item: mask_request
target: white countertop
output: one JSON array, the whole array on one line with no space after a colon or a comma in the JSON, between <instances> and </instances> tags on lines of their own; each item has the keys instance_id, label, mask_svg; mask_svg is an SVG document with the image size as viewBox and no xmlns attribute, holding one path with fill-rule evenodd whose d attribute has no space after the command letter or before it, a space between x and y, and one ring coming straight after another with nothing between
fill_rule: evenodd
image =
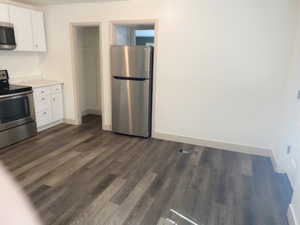
<instances>
[{"instance_id":1,"label":"white countertop","mask_svg":"<svg viewBox=\"0 0 300 225\"><path fill-rule=\"evenodd\" d=\"M43 80L35 80L33 81L17 82L13 84L17 85L32 86L30 87L37 88L42 87L55 85L62 84L64 83L60 81Z\"/></svg>"}]
</instances>

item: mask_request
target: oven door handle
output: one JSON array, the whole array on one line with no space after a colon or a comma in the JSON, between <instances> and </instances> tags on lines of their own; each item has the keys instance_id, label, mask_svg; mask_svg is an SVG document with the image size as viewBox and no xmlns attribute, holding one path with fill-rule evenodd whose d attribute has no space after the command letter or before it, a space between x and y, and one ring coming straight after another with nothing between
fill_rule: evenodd
<instances>
[{"instance_id":1,"label":"oven door handle","mask_svg":"<svg viewBox=\"0 0 300 225\"><path fill-rule=\"evenodd\" d=\"M33 91L28 91L24 92L17 93L5 95L0 95L0 99L8 98L12 97L21 96L28 95L33 93Z\"/></svg>"}]
</instances>

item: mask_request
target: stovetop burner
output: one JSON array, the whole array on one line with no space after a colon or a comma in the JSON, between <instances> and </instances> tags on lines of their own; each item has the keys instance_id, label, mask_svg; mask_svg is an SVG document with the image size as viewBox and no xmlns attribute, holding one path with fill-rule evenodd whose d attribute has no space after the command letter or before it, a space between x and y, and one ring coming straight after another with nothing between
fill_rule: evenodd
<instances>
[{"instance_id":1,"label":"stovetop burner","mask_svg":"<svg viewBox=\"0 0 300 225\"><path fill-rule=\"evenodd\" d=\"M10 85L6 87L0 87L0 95L5 95L19 93L32 90L32 87L26 86L14 85Z\"/></svg>"},{"instance_id":2,"label":"stovetop burner","mask_svg":"<svg viewBox=\"0 0 300 225\"><path fill-rule=\"evenodd\" d=\"M6 70L0 70L0 96L3 95L15 94L24 92L33 90L31 89L33 88L28 86L10 85L9 82L9 78L8 71Z\"/></svg>"}]
</instances>

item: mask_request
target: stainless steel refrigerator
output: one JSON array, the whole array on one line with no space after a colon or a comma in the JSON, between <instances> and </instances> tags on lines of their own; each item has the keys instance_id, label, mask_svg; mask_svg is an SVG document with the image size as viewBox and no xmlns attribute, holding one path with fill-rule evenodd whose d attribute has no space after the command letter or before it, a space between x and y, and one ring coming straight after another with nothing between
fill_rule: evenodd
<instances>
[{"instance_id":1,"label":"stainless steel refrigerator","mask_svg":"<svg viewBox=\"0 0 300 225\"><path fill-rule=\"evenodd\" d=\"M146 137L151 137L152 97L153 60L153 47L143 46L111 46L111 64L112 86L112 130L117 133L135 136Z\"/></svg>"}]
</instances>

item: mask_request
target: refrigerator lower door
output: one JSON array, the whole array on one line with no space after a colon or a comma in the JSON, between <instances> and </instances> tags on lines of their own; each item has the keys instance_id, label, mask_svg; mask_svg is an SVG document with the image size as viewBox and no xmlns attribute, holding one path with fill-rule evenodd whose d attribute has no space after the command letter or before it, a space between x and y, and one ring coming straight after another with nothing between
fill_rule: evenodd
<instances>
[{"instance_id":1,"label":"refrigerator lower door","mask_svg":"<svg viewBox=\"0 0 300 225\"><path fill-rule=\"evenodd\" d=\"M130 135L144 137L150 137L151 133L151 117L150 84L150 80L128 80L112 78L112 130L117 133Z\"/></svg>"}]
</instances>

